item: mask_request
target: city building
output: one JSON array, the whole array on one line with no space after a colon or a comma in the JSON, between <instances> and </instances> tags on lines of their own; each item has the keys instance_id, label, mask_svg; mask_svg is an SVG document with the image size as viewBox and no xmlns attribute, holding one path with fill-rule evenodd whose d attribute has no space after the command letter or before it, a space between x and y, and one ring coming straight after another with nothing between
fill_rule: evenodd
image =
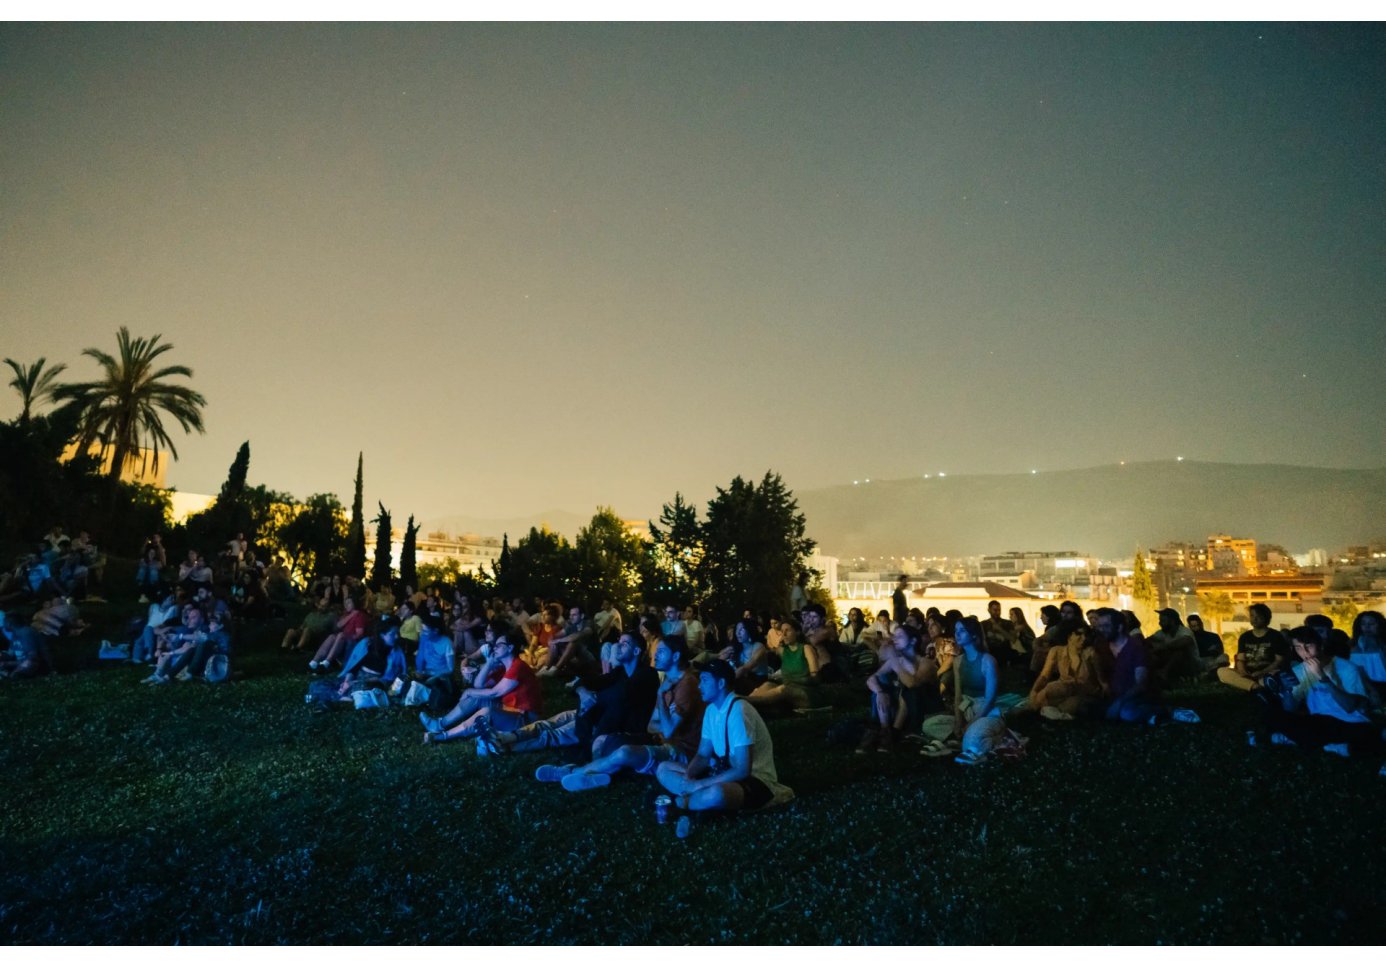
<instances>
[{"instance_id":1,"label":"city building","mask_svg":"<svg viewBox=\"0 0 1386 968\"><path fill-rule=\"evenodd\" d=\"M1197 579L1194 592L1199 595L1226 593L1237 608L1243 613L1246 605L1257 602L1267 604L1275 614L1281 612L1302 614L1318 612L1322 608L1325 579L1322 575L1301 575L1291 576L1264 576L1208 577Z\"/></svg>"},{"instance_id":2,"label":"city building","mask_svg":"<svg viewBox=\"0 0 1386 968\"><path fill-rule=\"evenodd\" d=\"M417 534L415 559L417 565L430 564L444 564L449 559L456 561L460 572L474 574L483 568L491 570L493 561L499 559L502 546L502 538L480 536L472 533L453 535L441 531ZM391 533L391 550L392 562L397 569L403 550L403 529L393 529Z\"/></svg>"},{"instance_id":3,"label":"city building","mask_svg":"<svg viewBox=\"0 0 1386 968\"><path fill-rule=\"evenodd\" d=\"M1257 544L1253 539L1235 538L1226 534L1209 535L1207 540L1208 570L1216 574L1231 576L1255 576L1259 574L1259 565L1257 555Z\"/></svg>"},{"instance_id":4,"label":"city building","mask_svg":"<svg viewBox=\"0 0 1386 968\"><path fill-rule=\"evenodd\" d=\"M1087 583L1087 577L1097 570L1097 560L1074 551L1035 551L1013 552L985 556L980 559L977 578L983 582L991 582L1017 589L1035 588L1052 585L1070 586Z\"/></svg>"}]
</instances>

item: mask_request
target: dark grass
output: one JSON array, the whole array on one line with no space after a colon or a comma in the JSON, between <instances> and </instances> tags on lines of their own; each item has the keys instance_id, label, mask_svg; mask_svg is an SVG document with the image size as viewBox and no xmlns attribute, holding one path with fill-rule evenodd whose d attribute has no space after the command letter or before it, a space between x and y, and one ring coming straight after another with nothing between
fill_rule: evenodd
<instances>
[{"instance_id":1,"label":"dark grass","mask_svg":"<svg viewBox=\"0 0 1386 968\"><path fill-rule=\"evenodd\" d=\"M49 943L504 942L541 943L932 943L1381 942L1386 939L1385 781L1375 776L1380 763L1245 747L1252 714L1247 697L1206 686L1180 696L1206 716L1204 724L1151 729L1025 721L1031 752L1022 763L966 768L904 752L862 755L823 742L834 716L771 720L780 774L800 795L783 811L701 824L684 843L654 820L647 781L619 782L606 791L575 795L530 779L538 755L479 760L466 744L424 748L415 714L401 710L312 714L304 704L305 658L277 655L278 628L264 627L238 652L238 682L141 687L141 670L96 668L93 636L63 646L65 674L30 683L1 683L0 940ZM88 608L100 631L134 610L127 604Z\"/></svg>"}]
</instances>

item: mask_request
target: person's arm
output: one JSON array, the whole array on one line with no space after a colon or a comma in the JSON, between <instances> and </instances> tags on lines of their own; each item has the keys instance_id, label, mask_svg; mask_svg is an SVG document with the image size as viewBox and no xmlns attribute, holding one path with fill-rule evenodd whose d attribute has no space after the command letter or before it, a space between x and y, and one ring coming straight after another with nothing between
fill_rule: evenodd
<instances>
[{"instance_id":1,"label":"person's arm","mask_svg":"<svg viewBox=\"0 0 1386 968\"><path fill-rule=\"evenodd\" d=\"M1030 695L1032 699L1048 684L1055 672L1059 650L1055 648L1048 651L1041 671L1033 683Z\"/></svg>"},{"instance_id":2,"label":"person's arm","mask_svg":"<svg viewBox=\"0 0 1386 968\"><path fill-rule=\"evenodd\" d=\"M1132 687L1126 693L1116 698L1121 702L1134 698L1145 691L1148 679L1148 668L1145 666L1139 666L1134 670Z\"/></svg>"},{"instance_id":3,"label":"person's arm","mask_svg":"<svg viewBox=\"0 0 1386 968\"><path fill-rule=\"evenodd\" d=\"M977 711L974 719L988 715L994 705L998 691L998 677L997 664L994 658L988 655L982 659L982 664L985 686L985 692L980 706Z\"/></svg>"},{"instance_id":4,"label":"person's arm","mask_svg":"<svg viewBox=\"0 0 1386 968\"><path fill-rule=\"evenodd\" d=\"M1318 660L1305 660L1306 671L1311 671L1320 677L1317 685L1330 693L1336 702L1345 712L1365 712L1370 708L1371 704L1368 697L1349 691L1331 677L1331 668L1325 669L1323 663Z\"/></svg>"},{"instance_id":5,"label":"person's arm","mask_svg":"<svg viewBox=\"0 0 1386 968\"><path fill-rule=\"evenodd\" d=\"M661 686L656 698L656 709L658 724L658 730L667 742L683 720L683 713L678 708L675 701L675 688L677 684L671 687L666 680ZM669 694L670 701L666 703L661 700L665 694Z\"/></svg>"},{"instance_id":6,"label":"person's arm","mask_svg":"<svg viewBox=\"0 0 1386 968\"><path fill-rule=\"evenodd\" d=\"M494 699L501 698L516 690L520 684L517 679L502 678L496 685L488 688L473 688L465 691L465 695L479 699Z\"/></svg>"},{"instance_id":7,"label":"person's arm","mask_svg":"<svg viewBox=\"0 0 1386 968\"><path fill-rule=\"evenodd\" d=\"M739 782L751 776L751 745L746 746L734 747L731 751L729 768L719 773L700 778L689 784L686 793L690 795L700 789L721 784Z\"/></svg>"},{"instance_id":8,"label":"person's arm","mask_svg":"<svg viewBox=\"0 0 1386 968\"><path fill-rule=\"evenodd\" d=\"M700 740L698 751L690 761L684 775L690 780L697 780L707 776L709 772L713 753L711 742L706 736Z\"/></svg>"}]
</instances>

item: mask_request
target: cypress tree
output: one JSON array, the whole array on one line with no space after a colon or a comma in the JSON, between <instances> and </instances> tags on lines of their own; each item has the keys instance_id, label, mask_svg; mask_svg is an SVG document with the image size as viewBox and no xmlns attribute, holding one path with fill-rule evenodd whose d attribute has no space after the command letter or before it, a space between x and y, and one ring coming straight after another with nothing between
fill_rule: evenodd
<instances>
[{"instance_id":1,"label":"cypress tree","mask_svg":"<svg viewBox=\"0 0 1386 968\"><path fill-rule=\"evenodd\" d=\"M407 585L417 590L418 584L416 560L416 546L417 536L420 526L415 523L414 518L411 514L407 523L403 541L400 564L400 580L402 584Z\"/></svg>"},{"instance_id":2,"label":"cypress tree","mask_svg":"<svg viewBox=\"0 0 1386 968\"><path fill-rule=\"evenodd\" d=\"M352 512L348 530L346 556L346 570L348 574L362 578L365 573L365 545L363 507L363 454L358 452L358 465L356 473Z\"/></svg>"},{"instance_id":3,"label":"cypress tree","mask_svg":"<svg viewBox=\"0 0 1386 968\"><path fill-rule=\"evenodd\" d=\"M392 581L391 517L390 512L384 508L383 503L378 502L379 514L375 521L377 525L375 554L370 579L372 587L378 587L383 584L388 584Z\"/></svg>"}]
</instances>

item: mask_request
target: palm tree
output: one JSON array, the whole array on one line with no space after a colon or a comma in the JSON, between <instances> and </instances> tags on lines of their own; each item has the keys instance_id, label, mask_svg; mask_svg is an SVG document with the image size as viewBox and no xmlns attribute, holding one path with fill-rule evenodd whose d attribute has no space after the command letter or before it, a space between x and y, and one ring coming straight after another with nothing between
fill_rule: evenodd
<instances>
[{"instance_id":1,"label":"palm tree","mask_svg":"<svg viewBox=\"0 0 1386 968\"><path fill-rule=\"evenodd\" d=\"M22 396L23 408L19 419L20 425L28 425L32 409L46 400L54 400L57 388L53 382L66 368L66 364L58 364L45 370L46 358L40 358L27 368L9 358L3 360L16 374L9 384Z\"/></svg>"},{"instance_id":2,"label":"palm tree","mask_svg":"<svg viewBox=\"0 0 1386 968\"><path fill-rule=\"evenodd\" d=\"M66 384L54 391L54 399L72 401L80 410L78 429L78 453L86 453L93 443L100 442L102 454L113 452L108 475L115 480L143 446L151 449L156 465L163 446L176 458L177 450L164 427L161 411L176 419L184 431L204 432L201 410L207 403L201 394L185 386L164 382L171 377L192 377L192 369L179 365L154 369L156 359L173 348L157 334L150 339L132 339L127 328L122 326L117 334L118 357L94 348L83 349L83 354L96 360L105 372L102 379L93 382Z\"/></svg>"}]
</instances>

